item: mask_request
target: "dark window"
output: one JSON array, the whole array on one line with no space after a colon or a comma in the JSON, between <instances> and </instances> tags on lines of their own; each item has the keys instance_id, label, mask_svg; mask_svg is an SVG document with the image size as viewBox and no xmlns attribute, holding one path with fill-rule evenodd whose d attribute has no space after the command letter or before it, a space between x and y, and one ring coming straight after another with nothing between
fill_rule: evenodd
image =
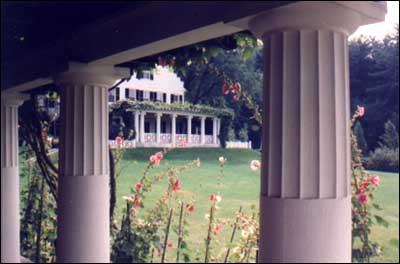
<instances>
[{"instance_id":1,"label":"dark window","mask_svg":"<svg viewBox=\"0 0 400 264\"><path fill-rule=\"evenodd\" d=\"M128 99L130 98L130 89L126 88L125 91L125 98Z\"/></svg>"},{"instance_id":2,"label":"dark window","mask_svg":"<svg viewBox=\"0 0 400 264\"><path fill-rule=\"evenodd\" d=\"M143 101L143 91L139 90L137 90L136 93L136 97L138 101Z\"/></svg>"},{"instance_id":3,"label":"dark window","mask_svg":"<svg viewBox=\"0 0 400 264\"><path fill-rule=\"evenodd\" d=\"M167 122L163 121L161 123L161 133L166 133L166 123Z\"/></svg>"},{"instance_id":4,"label":"dark window","mask_svg":"<svg viewBox=\"0 0 400 264\"><path fill-rule=\"evenodd\" d=\"M119 101L120 99L120 89L118 86L116 89L116 101Z\"/></svg>"},{"instance_id":5,"label":"dark window","mask_svg":"<svg viewBox=\"0 0 400 264\"><path fill-rule=\"evenodd\" d=\"M115 102L115 90L111 90L113 91L109 91L108 96L108 101L111 102Z\"/></svg>"},{"instance_id":6,"label":"dark window","mask_svg":"<svg viewBox=\"0 0 400 264\"><path fill-rule=\"evenodd\" d=\"M150 92L150 101L154 102L157 101L157 93L155 92Z\"/></svg>"},{"instance_id":7,"label":"dark window","mask_svg":"<svg viewBox=\"0 0 400 264\"><path fill-rule=\"evenodd\" d=\"M183 100L183 96L181 94L179 97L179 100L182 104Z\"/></svg>"},{"instance_id":8,"label":"dark window","mask_svg":"<svg viewBox=\"0 0 400 264\"><path fill-rule=\"evenodd\" d=\"M149 133L150 131L150 123L149 122L145 122L145 133Z\"/></svg>"},{"instance_id":9,"label":"dark window","mask_svg":"<svg viewBox=\"0 0 400 264\"><path fill-rule=\"evenodd\" d=\"M174 103L175 101L175 96L171 94L171 103Z\"/></svg>"},{"instance_id":10,"label":"dark window","mask_svg":"<svg viewBox=\"0 0 400 264\"><path fill-rule=\"evenodd\" d=\"M167 102L167 94L165 93L163 93L163 101L164 103Z\"/></svg>"}]
</instances>

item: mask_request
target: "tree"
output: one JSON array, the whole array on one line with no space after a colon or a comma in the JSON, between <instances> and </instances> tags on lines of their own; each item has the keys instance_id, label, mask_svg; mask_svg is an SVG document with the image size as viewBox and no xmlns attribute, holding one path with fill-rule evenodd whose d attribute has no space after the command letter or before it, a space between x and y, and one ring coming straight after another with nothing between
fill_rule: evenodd
<instances>
[{"instance_id":1,"label":"tree","mask_svg":"<svg viewBox=\"0 0 400 264\"><path fill-rule=\"evenodd\" d=\"M398 132L399 126L398 124L399 98L399 28L397 24L394 33L386 36L383 41L378 40L362 36L358 39L350 42L349 48L350 64L351 109L355 109L359 105L365 106L367 110L366 114L363 119L363 127L365 130L365 138L370 149L374 149L379 146L379 136L384 133L384 122L389 119L393 122Z\"/></svg>"},{"instance_id":2,"label":"tree","mask_svg":"<svg viewBox=\"0 0 400 264\"><path fill-rule=\"evenodd\" d=\"M381 147L386 147L390 149L395 149L399 148L399 135L394 124L390 121L392 120L388 120L385 124L384 126L385 130L384 134L380 136L381 142L380 140L379 144Z\"/></svg>"},{"instance_id":3,"label":"tree","mask_svg":"<svg viewBox=\"0 0 400 264\"><path fill-rule=\"evenodd\" d=\"M357 121L355 124L354 129L354 133L357 139L359 148L361 149L364 154L367 154L368 152L368 146L366 140L365 141L364 131L360 122L361 121Z\"/></svg>"}]
</instances>

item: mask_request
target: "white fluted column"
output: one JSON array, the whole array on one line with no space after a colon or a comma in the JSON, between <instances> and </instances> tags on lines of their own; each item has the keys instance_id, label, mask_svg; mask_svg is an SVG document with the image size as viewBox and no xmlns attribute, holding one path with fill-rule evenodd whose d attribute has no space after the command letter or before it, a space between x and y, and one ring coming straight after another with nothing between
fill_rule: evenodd
<instances>
[{"instance_id":1,"label":"white fluted column","mask_svg":"<svg viewBox=\"0 0 400 264\"><path fill-rule=\"evenodd\" d=\"M20 239L19 195L19 173L18 150L18 107L28 98L20 94L13 94L2 92L1 97L1 184L1 263L15 263L20 262Z\"/></svg>"},{"instance_id":2,"label":"white fluted column","mask_svg":"<svg viewBox=\"0 0 400 264\"><path fill-rule=\"evenodd\" d=\"M140 133L139 137L140 139L140 143L142 143L142 145L145 141L145 119L146 111L145 113L144 111L140 113Z\"/></svg>"},{"instance_id":3,"label":"white fluted column","mask_svg":"<svg viewBox=\"0 0 400 264\"><path fill-rule=\"evenodd\" d=\"M321 2L302 3L294 8L283 8L255 18L250 24L251 30L264 41L265 68L264 77L264 113L262 166L261 197L260 211L261 217L259 262L351 262L351 216L349 122L349 78L347 37L361 19L356 13L339 5Z\"/></svg>"},{"instance_id":4,"label":"white fluted column","mask_svg":"<svg viewBox=\"0 0 400 264\"><path fill-rule=\"evenodd\" d=\"M158 144L162 141L160 141L161 127L161 121L162 113L156 113L156 141Z\"/></svg>"},{"instance_id":5,"label":"white fluted column","mask_svg":"<svg viewBox=\"0 0 400 264\"><path fill-rule=\"evenodd\" d=\"M109 211L109 166L108 143L108 110L107 97L108 89L119 79L128 75L127 71L109 66L89 66L77 63L71 63L68 71L55 77L55 80L60 89L61 102L60 115L61 127L59 160L60 164L59 186L57 258L57 262L110 262Z\"/></svg>"},{"instance_id":6,"label":"white fluted column","mask_svg":"<svg viewBox=\"0 0 400 264\"><path fill-rule=\"evenodd\" d=\"M205 143L205 123L206 117L202 116L201 119L201 135L200 137L201 145L204 145Z\"/></svg>"},{"instance_id":7,"label":"white fluted column","mask_svg":"<svg viewBox=\"0 0 400 264\"><path fill-rule=\"evenodd\" d=\"M190 144L191 144L191 140L192 126L192 122L193 116L189 115L188 117L187 115L187 143Z\"/></svg>"},{"instance_id":8,"label":"white fluted column","mask_svg":"<svg viewBox=\"0 0 400 264\"><path fill-rule=\"evenodd\" d=\"M217 118L213 118L213 144L217 144L217 125L218 127L217 122Z\"/></svg>"},{"instance_id":9,"label":"white fluted column","mask_svg":"<svg viewBox=\"0 0 400 264\"><path fill-rule=\"evenodd\" d=\"M139 126L139 113L140 112L136 111L134 113L134 129L136 134L135 137L136 142L140 141L139 140L140 135Z\"/></svg>"},{"instance_id":10,"label":"white fluted column","mask_svg":"<svg viewBox=\"0 0 400 264\"><path fill-rule=\"evenodd\" d=\"M177 116L176 114L172 114L171 117L171 126L172 130L171 137L171 141L172 145L175 145L176 143L176 122Z\"/></svg>"}]
</instances>

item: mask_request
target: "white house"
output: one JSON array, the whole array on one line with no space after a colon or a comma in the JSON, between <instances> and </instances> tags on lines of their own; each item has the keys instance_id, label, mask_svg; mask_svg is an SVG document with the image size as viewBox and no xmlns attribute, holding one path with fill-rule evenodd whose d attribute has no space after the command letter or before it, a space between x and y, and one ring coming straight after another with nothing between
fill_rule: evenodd
<instances>
[{"instance_id":1,"label":"white house","mask_svg":"<svg viewBox=\"0 0 400 264\"><path fill-rule=\"evenodd\" d=\"M185 91L184 84L177 75L169 70L168 67L162 67L158 66L154 72L146 71L143 74L143 78L138 79L135 73L130 80L121 84L117 87L109 92L108 100L111 106L125 102L129 103L132 107L127 111L131 111L134 119L133 128L134 134L135 146L146 147L153 147L180 146L184 145L194 147L220 147L219 137L221 120L217 115L209 111L202 111L195 106L191 107L185 103Z\"/></svg>"}]
</instances>

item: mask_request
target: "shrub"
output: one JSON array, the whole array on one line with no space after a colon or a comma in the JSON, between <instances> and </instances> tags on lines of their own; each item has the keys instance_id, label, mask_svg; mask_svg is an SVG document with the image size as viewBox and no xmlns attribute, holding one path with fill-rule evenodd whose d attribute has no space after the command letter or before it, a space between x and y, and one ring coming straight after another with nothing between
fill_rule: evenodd
<instances>
[{"instance_id":1,"label":"shrub","mask_svg":"<svg viewBox=\"0 0 400 264\"><path fill-rule=\"evenodd\" d=\"M365 162L365 166L367 169L374 170L378 170L395 172L399 172L399 148L395 149L391 149L385 146L381 146L383 147L376 148L372 153L371 151L369 157L366 158Z\"/></svg>"}]
</instances>

